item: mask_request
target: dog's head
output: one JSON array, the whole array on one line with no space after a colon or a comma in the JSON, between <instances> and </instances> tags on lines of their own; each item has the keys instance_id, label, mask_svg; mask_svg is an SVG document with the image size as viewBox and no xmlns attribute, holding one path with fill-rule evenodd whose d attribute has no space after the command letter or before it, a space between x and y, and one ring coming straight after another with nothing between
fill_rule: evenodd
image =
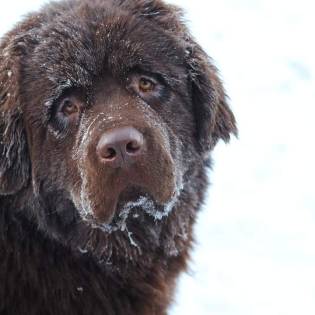
<instances>
[{"instance_id":1,"label":"dog's head","mask_svg":"<svg viewBox=\"0 0 315 315\"><path fill-rule=\"evenodd\" d=\"M215 68L206 54L192 38L181 21L181 11L160 1L85 1L55 5L45 9L42 13L30 16L3 39L0 54L0 195L32 194L51 207L49 215L53 216L54 212L62 216L59 225L82 219L88 225L106 228L118 222L121 226L131 209L135 209L134 218L144 214L160 220L175 206L181 194L193 180L196 172L204 167L210 151L219 139L228 141L231 133L236 133L235 120L227 104L225 94ZM48 221L47 213L36 214L39 219Z\"/></svg>"}]
</instances>

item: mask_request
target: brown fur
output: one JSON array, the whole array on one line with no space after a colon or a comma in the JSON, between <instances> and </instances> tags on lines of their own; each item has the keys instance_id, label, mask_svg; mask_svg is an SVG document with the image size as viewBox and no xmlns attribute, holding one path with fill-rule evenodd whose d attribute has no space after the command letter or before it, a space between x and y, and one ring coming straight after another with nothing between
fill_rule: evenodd
<instances>
[{"instance_id":1,"label":"brown fur","mask_svg":"<svg viewBox=\"0 0 315 315\"><path fill-rule=\"evenodd\" d=\"M210 59L193 39L181 20L181 10L157 0L70 0L47 5L38 13L31 14L3 38L0 47L0 305L0 314L93 314L164 315L170 304L178 275L186 268L192 241L192 228L207 187L206 168L210 166L210 152L220 138L228 142L231 133L236 133L234 117L227 104L224 90ZM132 167L113 169L99 162L95 149L101 136L108 130L131 125L144 135L145 143L144 152ZM61 109L64 100L69 98L74 102L79 110L77 116L71 118L64 116ZM155 90L149 93L138 92L138 81L143 75L155 81Z\"/></svg>"}]
</instances>

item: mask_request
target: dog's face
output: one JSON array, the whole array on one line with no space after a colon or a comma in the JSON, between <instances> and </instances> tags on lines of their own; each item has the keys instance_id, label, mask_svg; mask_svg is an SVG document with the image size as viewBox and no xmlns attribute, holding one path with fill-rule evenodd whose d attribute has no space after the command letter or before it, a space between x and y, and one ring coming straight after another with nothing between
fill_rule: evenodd
<instances>
[{"instance_id":1,"label":"dog's face","mask_svg":"<svg viewBox=\"0 0 315 315\"><path fill-rule=\"evenodd\" d=\"M228 140L231 133L236 131L234 118L226 103L224 92L215 70L202 50L191 38L179 20L178 13L174 7L165 5L158 1L123 1L119 4L100 3L96 1L82 1L83 5L75 5L70 9L61 5L30 18L3 41L0 58L1 75L0 102L1 106L0 129L2 159L0 165L0 194L5 195L32 194L38 202L32 206L41 225L51 225L54 235L60 226L65 230L72 229L74 223L79 222L88 230L97 227L107 232L114 228L125 229L127 216L132 212L133 219L149 217L153 220L161 220L179 203L182 193L191 189L194 177L204 167L209 152L218 139ZM50 205L50 209L38 210L41 203Z\"/></svg>"}]
</instances>

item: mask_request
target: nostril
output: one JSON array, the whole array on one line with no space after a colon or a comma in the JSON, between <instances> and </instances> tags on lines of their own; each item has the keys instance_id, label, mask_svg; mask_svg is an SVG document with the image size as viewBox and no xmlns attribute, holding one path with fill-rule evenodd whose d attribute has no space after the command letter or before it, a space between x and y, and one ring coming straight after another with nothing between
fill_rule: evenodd
<instances>
[{"instance_id":1,"label":"nostril","mask_svg":"<svg viewBox=\"0 0 315 315\"><path fill-rule=\"evenodd\" d=\"M107 148L105 153L104 151L104 153L103 158L107 160L111 160L115 158L116 156L116 151L112 148Z\"/></svg>"},{"instance_id":2,"label":"nostril","mask_svg":"<svg viewBox=\"0 0 315 315\"><path fill-rule=\"evenodd\" d=\"M139 150L140 152L141 147L140 143L136 141L129 141L131 142L127 143L126 148L126 152L129 154L134 154L138 152Z\"/></svg>"}]
</instances>

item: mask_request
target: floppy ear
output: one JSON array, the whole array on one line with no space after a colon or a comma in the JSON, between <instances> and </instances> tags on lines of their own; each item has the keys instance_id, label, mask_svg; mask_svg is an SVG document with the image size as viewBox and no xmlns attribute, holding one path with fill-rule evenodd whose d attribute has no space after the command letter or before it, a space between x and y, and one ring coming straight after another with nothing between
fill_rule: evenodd
<instances>
[{"instance_id":1,"label":"floppy ear","mask_svg":"<svg viewBox=\"0 0 315 315\"><path fill-rule=\"evenodd\" d=\"M19 88L20 64L20 53L10 40L8 45L2 44L0 47L0 195L4 195L15 194L24 187L28 183L30 171L30 167L25 130L24 129L21 108Z\"/></svg>"},{"instance_id":2,"label":"floppy ear","mask_svg":"<svg viewBox=\"0 0 315 315\"><path fill-rule=\"evenodd\" d=\"M158 24L167 32L172 36L177 35L177 39L181 39L186 49L186 62L188 69L191 86L192 98L194 106L197 128L197 133L201 149L205 152L211 150L220 138L227 142L230 138L231 134L237 135L237 130L234 116L228 105L227 100L223 86L218 76L217 70L212 64L210 59L202 49L193 39L183 21L183 13L181 9L173 5L168 5L159 0L149 0L145 1L139 0L134 0L132 4L135 14L145 16ZM123 4L126 0L121 0ZM130 5L129 1L125 2Z\"/></svg>"},{"instance_id":3,"label":"floppy ear","mask_svg":"<svg viewBox=\"0 0 315 315\"><path fill-rule=\"evenodd\" d=\"M218 141L220 139L229 142L231 134L237 135L237 130L235 118L227 102L227 98L222 83L219 78L217 69L215 67L211 62L211 60L199 45L190 40L191 45L187 49L187 61L189 72L189 76L191 84L191 91L196 121L198 139L203 151L208 151L212 149Z\"/></svg>"}]
</instances>

